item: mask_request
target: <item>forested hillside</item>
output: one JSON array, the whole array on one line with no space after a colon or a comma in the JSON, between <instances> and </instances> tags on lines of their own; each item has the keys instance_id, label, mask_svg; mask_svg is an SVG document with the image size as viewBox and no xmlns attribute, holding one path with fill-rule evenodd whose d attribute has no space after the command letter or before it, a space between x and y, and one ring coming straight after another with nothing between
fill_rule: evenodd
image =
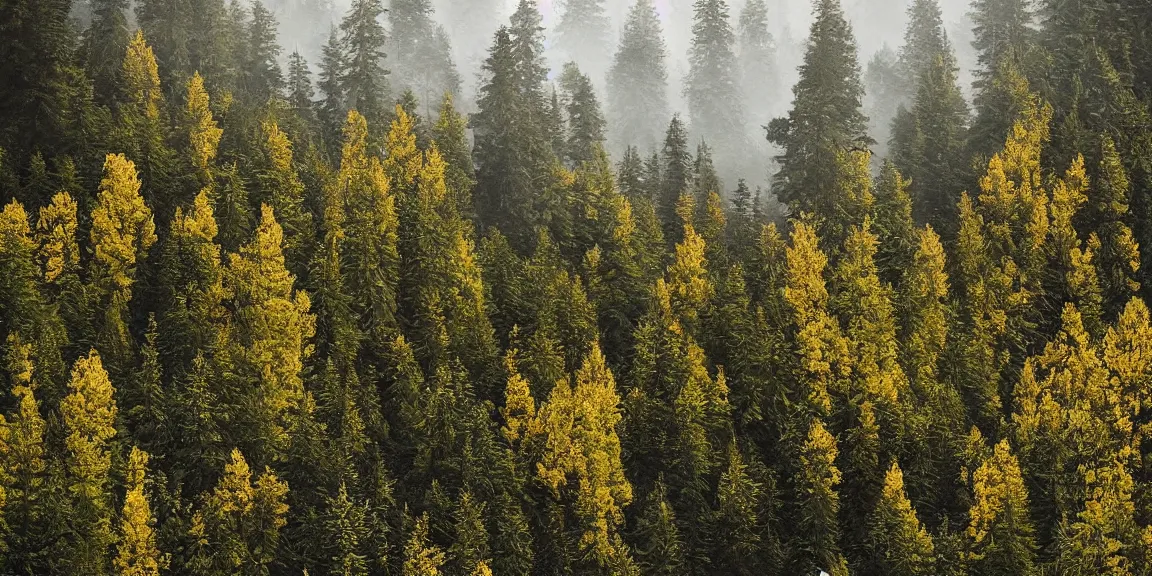
<instances>
[{"instance_id":1,"label":"forested hillside","mask_svg":"<svg viewBox=\"0 0 1152 576\"><path fill-rule=\"evenodd\" d=\"M745 139L750 122L780 90L771 63L770 2L750 0L734 15L724 0L697 0L686 85L687 118L671 114L663 25L654 0L635 0L619 37L589 42L606 18L605 0L568 0L560 29L544 31L535 1L525 0L490 39L477 94L463 95L449 35L435 23L429 0L353 0L311 65L259 0L89 0L90 26L76 29L71 0L0 0L0 575L754 576L1152 575L1152 237L1152 4L1144 0L975 0L971 8L978 65L969 101L937 0L913 0L904 46L864 68L839 0L814 0L814 18L789 113ZM542 55L551 33L578 61L550 71ZM770 189L722 177L749 165L773 175ZM462 0L452 22L486 17L480 0ZM581 72L588 66L607 66L604 79Z\"/></svg>"}]
</instances>

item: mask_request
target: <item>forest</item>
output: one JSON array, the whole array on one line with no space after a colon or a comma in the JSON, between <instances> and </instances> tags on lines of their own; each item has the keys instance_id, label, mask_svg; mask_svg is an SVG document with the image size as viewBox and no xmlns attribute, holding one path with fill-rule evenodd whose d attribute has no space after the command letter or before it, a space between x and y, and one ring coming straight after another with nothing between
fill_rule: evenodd
<instances>
[{"instance_id":1,"label":"forest","mask_svg":"<svg viewBox=\"0 0 1152 576\"><path fill-rule=\"evenodd\" d=\"M112 576L722 576L1152 576L1152 280L1152 4L1146 0L972 0L972 87L967 85L938 0L909 0L903 45L864 62L841 0L816 0L787 114L758 123L782 88L766 0L694 0L684 85L674 85L663 0L567 0L553 30L533 0L493 26L473 79L430 0L351 0L330 28L321 18L317 53L298 48L262 0L0 0L0 574ZM453 22L491 19L492 0L447 1ZM556 49L574 58L553 68L544 54ZM608 10L627 14L617 39ZM670 93L681 93L688 113L674 113Z\"/></svg>"}]
</instances>

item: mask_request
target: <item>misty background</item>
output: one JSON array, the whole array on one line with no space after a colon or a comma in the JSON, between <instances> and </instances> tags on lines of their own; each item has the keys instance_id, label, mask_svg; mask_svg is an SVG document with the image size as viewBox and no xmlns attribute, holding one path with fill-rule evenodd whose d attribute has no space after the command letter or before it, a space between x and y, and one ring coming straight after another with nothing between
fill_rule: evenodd
<instances>
[{"instance_id":1,"label":"misty background","mask_svg":"<svg viewBox=\"0 0 1152 576\"><path fill-rule=\"evenodd\" d=\"M745 95L744 114L746 131L737 152L716 149L716 142L709 142L726 191L731 192L740 177L754 187L768 188L775 167L772 158L777 151L766 141L763 127L774 117L786 116L791 106L793 89L804 54L812 18L813 0L767 0L769 31L772 37L772 57L763 70L771 70L770 77L759 83L761 93ZM855 32L866 91L865 112L869 117L878 159L886 155L889 126L898 104L876 94L880 92L869 68L894 63L903 40L910 0L840 0ZM461 88L456 100L464 111L472 111L482 79L482 67L497 28L507 23L519 0L432 0L435 20L448 37ZM298 50L307 60L315 79L323 46L348 9L351 0L261 0L278 19L282 64L286 65L289 54ZM537 0L545 29L547 62L554 82L567 61L579 59L582 71L594 82L601 108L607 110L607 78L626 18L636 0L604 0L603 5L611 21L609 43L600 59L568 54L556 43L568 0ZM689 69L689 52L692 42L693 0L654 0L661 22L667 52L668 102L671 111L691 123L683 88ZM972 25L968 18L969 2L962 0L947 0L940 3L946 28L958 61L960 87L970 93L975 56L971 45ZM747 0L729 1L729 22L739 38L741 13ZM441 95L418 94L424 112L434 112ZM393 69L392 86L405 84L392 62L385 64ZM609 143L609 150L618 161L623 150L621 143ZM709 131L700 126L690 127L695 140ZM382 18L392 41L396 36L386 13ZM639 145L642 156L652 152ZM739 58L739 39L734 47ZM394 0L384 0L387 8Z\"/></svg>"}]
</instances>

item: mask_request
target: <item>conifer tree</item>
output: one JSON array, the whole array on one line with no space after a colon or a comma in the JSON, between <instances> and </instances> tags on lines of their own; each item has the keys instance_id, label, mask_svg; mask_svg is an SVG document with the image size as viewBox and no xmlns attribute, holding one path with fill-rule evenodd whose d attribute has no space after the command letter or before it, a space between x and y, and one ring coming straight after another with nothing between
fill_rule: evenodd
<instances>
[{"instance_id":1,"label":"conifer tree","mask_svg":"<svg viewBox=\"0 0 1152 576\"><path fill-rule=\"evenodd\" d=\"M460 95L461 81L452 57L452 50L447 33L433 21L433 7L429 0L400 0L391 2L388 15L391 25L391 45L395 47L392 57L395 62L392 77L397 89L410 90L416 95L430 103L448 93Z\"/></svg>"},{"instance_id":2,"label":"conifer tree","mask_svg":"<svg viewBox=\"0 0 1152 576\"><path fill-rule=\"evenodd\" d=\"M1033 574L1036 568L1034 530L1029 515L1028 495L1018 462L1006 440L996 445L994 452L973 474L974 501L969 514L969 525L966 532L969 549L968 558L974 572L982 574L1024 575Z\"/></svg>"},{"instance_id":3,"label":"conifer tree","mask_svg":"<svg viewBox=\"0 0 1152 576\"><path fill-rule=\"evenodd\" d=\"M566 0L564 10L557 28L557 45L563 51L568 59L574 61L582 70L599 72L607 69L611 57L610 48L611 22L605 10L605 0Z\"/></svg>"},{"instance_id":4,"label":"conifer tree","mask_svg":"<svg viewBox=\"0 0 1152 576\"><path fill-rule=\"evenodd\" d=\"M634 546L636 561L643 573L664 576L682 574L685 566L684 545L680 536L674 509L667 500L667 490L662 481L658 480L648 495L643 510L639 512L633 539L637 542Z\"/></svg>"},{"instance_id":5,"label":"conifer tree","mask_svg":"<svg viewBox=\"0 0 1152 576\"><path fill-rule=\"evenodd\" d=\"M263 122L261 128L265 139L261 169L257 175L261 190L257 200L272 207L285 233L285 254L290 269L300 275L308 258L309 244L314 235L312 215L304 205L304 185L299 176L294 162L292 142L275 122Z\"/></svg>"},{"instance_id":6,"label":"conifer tree","mask_svg":"<svg viewBox=\"0 0 1152 576\"><path fill-rule=\"evenodd\" d=\"M841 502L835 488L840 484L842 477L835 464L838 454L837 441L816 418L811 425L799 457L799 475L796 480L796 495L798 509L796 543L790 565L796 573L815 573L822 570L834 576L847 574L847 564L839 549L839 522L837 518Z\"/></svg>"},{"instance_id":7,"label":"conifer tree","mask_svg":"<svg viewBox=\"0 0 1152 576\"><path fill-rule=\"evenodd\" d=\"M738 34L738 58L744 105L752 121L766 123L770 118L774 99L780 95L776 56L777 49L775 40L769 31L769 15L767 6L764 0L751 0L745 4L740 14Z\"/></svg>"},{"instance_id":8,"label":"conifer tree","mask_svg":"<svg viewBox=\"0 0 1152 576\"><path fill-rule=\"evenodd\" d=\"M455 107L454 97L448 93L444 98L440 108L437 122L433 127L433 138L440 153L446 162L446 181L450 192L455 199L457 212L463 216L468 216L474 213L472 198L475 183L475 168L467 135L468 121Z\"/></svg>"},{"instance_id":9,"label":"conifer tree","mask_svg":"<svg viewBox=\"0 0 1152 576\"><path fill-rule=\"evenodd\" d=\"M938 0L914 0L907 10L908 22L899 56L899 63L905 97L911 99L937 56L944 57L952 52L945 28Z\"/></svg>"},{"instance_id":10,"label":"conifer tree","mask_svg":"<svg viewBox=\"0 0 1152 576\"><path fill-rule=\"evenodd\" d=\"M537 479L552 492L552 497L569 506L576 519L575 531L578 548L591 560L593 566L607 567L620 560L617 555L628 553L614 544L623 521L623 508L632 501L632 487L626 478L620 461L621 445L615 429L620 420L619 403L614 378L607 367L599 346L595 346L576 375L574 387L565 380L558 382L537 415L543 434L541 459L537 467Z\"/></svg>"},{"instance_id":11,"label":"conifer tree","mask_svg":"<svg viewBox=\"0 0 1152 576\"><path fill-rule=\"evenodd\" d=\"M346 95L342 82L347 64L340 42L337 28L332 26L327 42L323 45L317 86L324 96L316 105L318 117L322 126L322 134L330 150L334 150L337 144L342 141L342 129L348 113Z\"/></svg>"},{"instance_id":12,"label":"conifer tree","mask_svg":"<svg viewBox=\"0 0 1152 576\"><path fill-rule=\"evenodd\" d=\"M1074 521L1064 521L1057 545L1058 550L1057 569L1065 573L1092 573L1113 575L1132 574L1148 555L1136 551L1140 546L1140 530L1134 520L1133 480L1122 462L1117 461L1097 469L1083 471L1087 496L1083 510L1077 514Z\"/></svg>"},{"instance_id":13,"label":"conifer tree","mask_svg":"<svg viewBox=\"0 0 1152 576\"><path fill-rule=\"evenodd\" d=\"M735 35L730 25L727 0L697 0L694 5L695 10L692 46L689 53L690 69L684 90L688 105L692 133L716 148L726 163L731 155L746 151L744 140L744 103L739 87L739 71L735 52Z\"/></svg>"},{"instance_id":14,"label":"conifer tree","mask_svg":"<svg viewBox=\"0 0 1152 576\"><path fill-rule=\"evenodd\" d=\"M62 394L66 373L61 349L68 341L67 328L55 312L52 304L42 293L40 280L43 276L36 262L36 245L30 234L28 217L21 204L13 200L0 213L0 320L0 328L10 337L26 334L40 369L48 398L56 402ZM64 268L65 248L61 246L59 267ZM70 246L68 256L77 256ZM70 238L62 237L61 242L68 242Z\"/></svg>"},{"instance_id":15,"label":"conifer tree","mask_svg":"<svg viewBox=\"0 0 1152 576\"><path fill-rule=\"evenodd\" d=\"M218 153L218 149L223 133L213 117L208 94L204 86L204 79L197 73L187 82L187 100L186 115L189 158L196 177L201 186L209 186L213 180L213 168L212 163Z\"/></svg>"},{"instance_id":16,"label":"conifer tree","mask_svg":"<svg viewBox=\"0 0 1152 576\"><path fill-rule=\"evenodd\" d=\"M608 87L608 114L612 148L617 151L628 146L636 146L642 150L655 149L660 141L661 132L668 117L667 90L666 49L659 17L651 0L637 0L630 10L609 74Z\"/></svg>"},{"instance_id":17,"label":"conifer tree","mask_svg":"<svg viewBox=\"0 0 1152 576\"><path fill-rule=\"evenodd\" d=\"M658 196L655 200L657 212L660 218L666 240L673 242L681 238L683 221L677 211L682 196L691 193L692 167L691 153L688 146L686 129L677 114L669 124L660 157L662 177Z\"/></svg>"},{"instance_id":18,"label":"conifer tree","mask_svg":"<svg viewBox=\"0 0 1152 576\"><path fill-rule=\"evenodd\" d=\"M860 110L863 94L855 39L838 0L821 0L815 6L815 18L799 81L794 88L793 108L786 119L773 120L768 129L768 139L784 148L774 186L778 197L796 213L811 212L827 214L832 200L827 196L836 190L839 163L835 160L847 150L869 143L865 132L867 120Z\"/></svg>"},{"instance_id":19,"label":"conifer tree","mask_svg":"<svg viewBox=\"0 0 1152 576\"><path fill-rule=\"evenodd\" d=\"M365 553L367 533L366 508L351 500L345 483L341 483L336 496L328 498L327 507L322 518L324 538L323 545L329 557L325 559L329 567L329 573L351 576L363 576L368 574L368 559Z\"/></svg>"},{"instance_id":20,"label":"conifer tree","mask_svg":"<svg viewBox=\"0 0 1152 576\"><path fill-rule=\"evenodd\" d=\"M166 567L165 557L161 555L156 546L156 538L152 524L155 522L145 490L146 467L149 459L147 454L134 446L129 456L126 478L127 491L124 502L120 523L118 553L113 562L117 576L158 576L162 567Z\"/></svg>"},{"instance_id":21,"label":"conifer tree","mask_svg":"<svg viewBox=\"0 0 1152 576\"><path fill-rule=\"evenodd\" d=\"M870 534L873 540L871 544L877 569L883 573L898 576L914 576L935 574L935 552L931 536L921 524L914 509L905 492L903 473L897 464L893 463L886 475L880 499L871 515Z\"/></svg>"},{"instance_id":22,"label":"conifer tree","mask_svg":"<svg viewBox=\"0 0 1152 576\"><path fill-rule=\"evenodd\" d=\"M111 361L111 366L117 374L129 368L125 363L129 352L128 309L138 262L144 259L157 239L152 213L139 193L140 183L133 163L121 155L108 155L104 165L104 175L97 198L97 205L93 212L90 235L95 257L90 266L90 277L100 299L95 310L104 313L96 339Z\"/></svg>"},{"instance_id":23,"label":"conifer tree","mask_svg":"<svg viewBox=\"0 0 1152 576\"><path fill-rule=\"evenodd\" d=\"M303 125L306 133L310 133L315 126L315 91L313 86L311 69L306 59L300 54L299 50L294 50L288 59L288 71L285 88L288 105Z\"/></svg>"},{"instance_id":24,"label":"conifer tree","mask_svg":"<svg viewBox=\"0 0 1152 576\"><path fill-rule=\"evenodd\" d=\"M560 88L565 105L568 130L568 136L564 147L565 157L569 165L575 168L594 160L599 148L604 144L605 123L592 83L573 62L565 65L560 81Z\"/></svg>"},{"instance_id":25,"label":"conifer tree","mask_svg":"<svg viewBox=\"0 0 1152 576\"><path fill-rule=\"evenodd\" d=\"M304 359L311 352L309 341L314 334L316 318L310 313L311 303L306 293L294 289L294 278L286 268L282 249L283 233L270 208L265 205L255 237L236 254L231 254L224 275L224 285L235 311L230 333L226 335L229 353L236 363L236 376L244 379L235 390L242 397L232 400L243 409L232 419L242 426L233 430L232 441L249 447L259 462L273 462L287 445L290 413L301 404L304 394L301 373Z\"/></svg>"},{"instance_id":26,"label":"conifer tree","mask_svg":"<svg viewBox=\"0 0 1152 576\"><path fill-rule=\"evenodd\" d=\"M112 506L110 475L112 453L110 443L116 432L114 425L117 409L113 396L114 390L98 354L93 350L87 357L81 358L74 365L69 386L70 393L61 403L60 410L66 434L65 443L68 455L66 464L68 489L70 497L68 524L71 536L67 553L62 560L69 571L79 573L106 574L110 566L109 547L115 540L112 524Z\"/></svg>"},{"instance_id":27,"label":"conifer tree","mask_svg":"<svg viewBox=\"0 0 1152 576\"><path fill-rule=\"evenodd\" d=\"M8 337L5 365L12 381L11 391L16 400L15 409L2 424L3 465L7 476L4 486L4 522L12 529L6 540L7 565L13 569L34 572L47 569L44 542L53 536L51 530L60 519L51 517L54 503L49 492L54 488L46 476L47 468L44 440L46 422L40 414L40 407L34 391L38 384L30 357L31 346L21 344L15 333Z\"/></svg>"},{"instance_id":28,"label":"conifer tree","mask_svg":"<svg viewBox=\"0 0 1152 576\"><path fill-rule=\"evenodd\" d=\"M427 513L415 520L413 529L404 549L404 562L401 574L405 576L439 576L441 567L445 561L445 553L429 541L429 523Z\"/></svg>"},{"instance_id":29,"label":"conifer tree","mask_svg":"<svg viewBox=\"0 0 1152 576\"><path fill-rule=\"evenodd\" d=\"M386 34L380 19L385 10L380 0L354 0L340 24L342 57L339 68L339 92L346 107L342 110L355 109L366 118L373 131L383 131L387 107L389 87L387 77L389 71L384 68ZM328 55L326 51L323 69L328 74ZM331 97L327 85L321 88ZM323 82L327 84L327 77Z\"/></svg>"},{"instance_id":30,"label":"conifer tree","mask_svg":"<svg viewBox=\"0 0 1152 576\"><path fill-rule=\"evenodd\" d=\"M205 574L219 575L240 573L251 574L265 573L269 564L277 557L279 532L285 523L284 517L288 510L285 500L289 487L268 469L253 483L250 468L239 450L233 450L230 461L226 464L223 475L214 489L205 496L199 509L192 518L190 534L195 540L196 555L194 559L194 568Z\"/></svg>"},{"instance_id":31,"label":"conifer tree","mask_svg":"<svg viewBox=\"0 0 1152 576\"><path fill-rule=\"evenodd\" d=\"M876 258L882 279L893 285L898 285L908 266L918 243L917 233L914 222L912 200L909 194L910 183L891 161L885 161L875 184L875 198L873 227L880 241Z\"/></svg>"},{"instance_id":32,"label":"conifer tree","mask_svg":"<svg viewBox=\"0 0 1152 576\"><path fill-rule=\"evenodd\" d=\"M91 4L92 22L84 33L81 47L85 60L85 66L93 84L93 90L104 104L111 102L120 83L118 64L128 45L130 39L126 12L129 4L126 0L97 0Z\"/></svg>"},{"instance_id":33,"label":"conifer tree","mask_svg":"<svg viewBox=\"0 0 1152 576\"><path fill-rule=\"evenodd\" d=\"M1089 212L1096 223L1095 241L1089 238L1089 246L1096 253L1105 315L1111 317L1119 312L1139 286L1135 278L1140 264L1140 250L1133 237L1132 229L1125 223L1125 215L1129 212L1130 200L1130 182L1115 146L1110 138L1105 137L1101 142L1102 154L1097 174L1088 193Z\"/></svg>"},{"instance_id":34,"label":"conifer tree","mask_svg":"<svg viewBox=\"0 0 1152 576\"><path fill-rule=\"evenodd\" d=\"M274 16L264 5L261 0L253 0L251 4L251 19L248 24L246 54L243 55L245 65L242 74L242 83L244 91L253 104L261 105L274 97L281 97L286 84L278 59L282 50L278 42L277 23Z\"/></svg>"}]
</instances>

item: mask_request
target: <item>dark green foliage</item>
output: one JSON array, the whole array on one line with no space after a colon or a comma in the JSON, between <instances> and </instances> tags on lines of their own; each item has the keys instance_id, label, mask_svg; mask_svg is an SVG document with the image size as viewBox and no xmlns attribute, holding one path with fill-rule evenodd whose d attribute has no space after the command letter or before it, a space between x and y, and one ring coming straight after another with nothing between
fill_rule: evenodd
<instances>
[{"instance_id":1,"label":"dark green foliage","mask_svg":"<svg viewBox=\"0 0 1152 576\"><path fill-rule=\"evenodd\" d=\"M628 146L637 146L641 151L657 148L668 118L666 52L659 18L651 0L637 0L630 12L609 74L608 91L608 109L613 149L618 149Z\"/></svg>"}]
</instances>

